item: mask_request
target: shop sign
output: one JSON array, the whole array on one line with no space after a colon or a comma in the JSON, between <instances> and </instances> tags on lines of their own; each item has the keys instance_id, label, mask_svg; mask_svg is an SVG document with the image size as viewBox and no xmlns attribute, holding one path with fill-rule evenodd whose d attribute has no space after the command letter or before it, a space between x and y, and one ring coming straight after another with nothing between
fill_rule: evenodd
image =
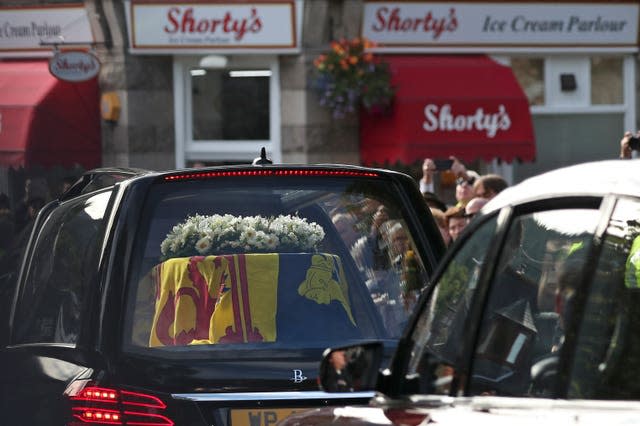
<instances>
[{"instance_id":1,"label":"shop sign","mask_svg":"<svg viewBox=\"0 0 640 426\"><path fill-rule=\"evenodd\" d=\"M638 45L639 6L638 2L597 3L593 2L577 3L517 3L511 2L481 3L414 1L364 1L362 35L377 43L379 47L386 50L419 51L425 48L444 50L497 50L511 48L529 48L533 47L575 49L600 47L625 49L636 52Z\"/></svg>"},{"instance_id":2,"label":"shop sign","mask_svg":"<svg viewBox=\"0 0 640 426\"><path fill-rule=\"evenodd\" d=\"M56 52L49 62L49 69L52 75L61 80L72 82L79 82L89 80L95 77L99 73L100 67L100 63L96 56L90 53L82 51L66 51L62 52Z\"/></svg>"},{"instance_id":3,"label":"shop sign","mask_svg":"<svg viewBox=\"0 0 640 426\"><path fill-rule=\"evenodd\" d=\"M227 52L234 49L241 50L297 50L299 37L297 31L300 12L295 9L303 4L300 0L256 1L249 3L222 2L208 3L146 3L133 1L127 3L128 22L132 52L159 51L179 51L189 50L210 52L217 49Z\"/></svg>"},{"instance_id":4,"label":"shop sign","mask_svg":"<svg viewBox=\"0 0 640 426\"><path fill-rule=\"evenodd\" d=\"M94 39L86 10L82 5L71 5L67 4L35 7L0 7L0 57L17 56L42 57L51 55L51 44L56 43L71 44L75 43L87 45L93 43Z\"/></svg>"},{"instance_id":5,"label":"shop sign","mask_svg":"<svg viewBox=\"0 0 640 426\"><path fill-rule=\"evenodd\" d=\"M471 114L456 113L450 104L437 105L432 103L424 107L424 120L422 124L424 131L431 133L437 132L446 133L457 132L455 133L468 132L478 132L489 139L493 139L500 132L507 132L511 127L511 119L504 104L500 104L495 112L487 110L481 107L476 108Z\"/></svg>"}]
</instances>

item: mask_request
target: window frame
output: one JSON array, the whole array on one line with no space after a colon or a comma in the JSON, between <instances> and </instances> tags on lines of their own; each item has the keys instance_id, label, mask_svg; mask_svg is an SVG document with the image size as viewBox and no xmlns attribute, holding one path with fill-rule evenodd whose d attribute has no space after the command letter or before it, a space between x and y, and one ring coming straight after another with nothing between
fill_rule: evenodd
<instances>
[{"instance_id":1,"label":"window frame","mask_svg":"<svg viewBox=\"0 0 640 426\"><path fill-rule=\"evenodd\" d=\"M147 189L144 202L139 205L139 217L133 226L136 230L135 242L131 249L139 255L129 257L127 267L130 271L124 288L126 303L123 304L122 323L118 344L124 354L152 354L170 358L176 356L192 359L198 359L213 351L235 354L239 357L260 357L261 352L249 353L242 348L224 347L206 347L212 345L203 345L197 348L190 346L182 349L178 346L167 349L142 347L132 343L132 323L134 319L136 293L140 277L144 275L141 260L142 247L146 244L148 228L138 225L142 222L149 222L150 216L157 208L153 206L154 200L164 193L173 195L182 191L158 189L156 194L151 188L155 185L168 185L155 180ZM406 229L412 232L414 237L413 244L425 256L420 258L427 280L432 276L434 264L435 248L431 248L431 243L423 239L421 233L416 233L423 221L423 217L419 215L412 209L407 209L406 205L411 205L413 200L408 198L406 191L402 189L401 185L405 184L404 177L400 180L391 176L382 175L375 178L357 178L356 182L363 183L370 179L374 182L379 181L384 185L385 193L395 201L398 207L397 211L406 222ZM330 178L322 177L315 182L323 182L333 178L338 182L344 180L350 185L354 185L354 179L341 177ZM264 180L272 178L261 178L254 183L248 182L247 186L265 185ZM345 271L354 269L350 261L343 264ZM437 238L442 238L434 224L433 235ZM389 338L395 342L399 341L402 335ZM229 182L221 183L221 189L229 186ZM425 234L426 239L431 236L427 227ZM288 187L298 187L289 182ZM275 178L279 179L299 179L297 178ZM194 183L190 183L184 187L190 187ZM181 183L177 182L170 185L178 185ZM407 322L412 318L409 314ZM234 179L236 178L220 178L219 179ZM230 185L236 190L236 186ZM327 185L323 183L322 188Z\"/></svg>"},{"instance_id":2,"label":"window frame","mask_svg":"<svg viewBox=\"0 0 640 426\"><path fill-rule=\"evenodd\" d=\"M474 318L474 324L479 324L476 328L474 334L475 341L472 348L466 353L470 358L469 371L475 373L475 362L484 358L480 354L483 343L482 338L487 330L487 320L491 314L488 306L495 296L493 291L496 286L503 285L503 275L497 271L503 263L510 255L506 254L508 249L506 245L514 234L511 229L514 224L521 223L522 219L529 222L535 214L544 214L552 212L579 210L587 210L594 213L593 232L589 234L589 248L585 255L587 259L599 255L599 250L593 246L598 243L596 235L600 232L603 214L602 205L598 206L590 201L577 201L571 202L555 200L552 204L537 208L516 208L510 218L505 239L498 256L493 258L491 278L485 284L485 293L481 303L483 315L481 318ZM575 298L576 304L583 304L583 299L587 299L590 288L592 265L586 262L581 270L580 275L588 278L581 281L581 291L576 292L581 295ZM565 336L575 334L575 326L579 325L582 318L581 310L576 308L565 331ZM478 388L482 388L480 379L476 384L473 374L469 374L467 383L465 387L468 395L477 395ZM540 289L542 272L535 280L537 294ZM572 357L573 351L562 350L558 352L560 357L565 353ZM562 347L573 349L572 342ZM567 337L566 342L573 340ZM514 395L522 397L526 395ZM535 340L530 343L535 344Z\"/></svg>"},{"instance_id":3,"label":"window frame","mask_svg":"<svg viewBox=\"0 0 640 426\"><path fill-rule=\"evenodd\" d=\"M64 202L55 201L47 205L41 212L37 218L27 247L25 251L24 258L15 292L10 318L10 335L8 341L12 347L45 345L50 346L61 346L74 348L81 345L85 337L86 325L90 323L93 315L94 302L96 294L99 290L98 281L100 272L99 268L101 256L103 250L112 203L112 187L82 195ZM87 206L87 201L98 196L106 196L107 199L95 234L96 238L93 256L94 267L92 273L94 279L86 281L85 292L80 308L81 321L79 321L77 335L74 343L53 341L29 342L21 341L16 343L15 327L18 311L27 283L33 273L32 264L36 250L41 246L37 244L42 238L42 233L52 216L61 209L71 209L79 205Z\"/></svg>"},{"instance_id":4,"label":"window frame","mask_svg":"<svg viewBox=\"0 0 640 426\"><path fill-rule=\"evenodd\" d=\"M492 238L487 247L488 252L485 258L485 265L480 272L470 309L467 316L467 324L474 324L466 330L461 343L463 347L460 358L455 365L456 374L450 392L451 396L472 396L469 391L470 377L465 373L473 371L473 361L479 341L480 324L497 268L496 260L503 252L508 235L508 231L514 219L533 212L574 208L586 208L596 210L600 214L594 236L591 255L599 256L600 241L608 223L615 200L614 196L570 195L563 195L539 200L534 200L517 205L507 205L498 210L480 216L467 227L459 239L451 248L433 276L432 283L438 283L450 262L478 227L497 216L497 225ZM414 344L413 333L417 331L416 325L419 317L430 304L436 285L434 284L424 294L418 310L414 315L410 330L405 337L406 341L400 343L399 347L405 350L399 350L392 366L393 370L405 372L402 374L394 374L393 378L398 381L391 385L401 393L411 392L415 390L407 381L407 374L409 367L410 351ZM590 289L590 280L585 285L576 300L575 314L569 326L570 330L576 330L580 326L584 308ZM566 371L573 361L574 354L571 350L562 352L558 371ZM566 395L567 377L559 377L559 386L553 397L562 397ZM570 349L576 342L569 339L565 343ZM589 276L590 271L586 270L584 276ZM592 270L596 265L590 265Z\"/></svg>"},{"instance_id":5,"label":"window frame","mask_svg":"<svg viewBox=\"0 0 640 426\"><path fill-rule=\"evenodd\" d=\"M266 68L271 71L269 91L270 117L269 139L263 140L194 140L192 129L193 116L192 101L192 90L190 68L198 67L201 56L173 57L175 138L176 142L175 151L176 168L184 168L189 161L213 161L244 162L249 163L258 156L261 148L265 147L269 158L276 163L282 162L281 145L281 97L279 64L277 56L263 55L262 56L232 57L232 63L224 68L247 67L253 68L257 67Z\"/></svg>"},{"instance_id":6,"label":"window frame","mask_svg":"<svg viewBox=\"0 0 640 426\"><path fill-rule=\"evenodd\" d=\"M570 325L571 331L571 340L566 341L570 350L562 354L558 367L559 374L558 391L562 398L568 398L571 393L572 379L576 366L576 354L581 340L584 335L583 331L586 319L585 312L592 302L593 288L594 279L597 270L603 260L602 255L605 246L605 242L609 236L608 231L612 222L612 218L617 214L617 210L621 203L631 203L640 204L639 198L622 195L608 195L603 198L599 227L594 239L594 246L592 250L596 260L585 270L584 275L590 278L583 283L584 291L578 293L576 300L576 313Z\"/></svg>"}]
</instances>

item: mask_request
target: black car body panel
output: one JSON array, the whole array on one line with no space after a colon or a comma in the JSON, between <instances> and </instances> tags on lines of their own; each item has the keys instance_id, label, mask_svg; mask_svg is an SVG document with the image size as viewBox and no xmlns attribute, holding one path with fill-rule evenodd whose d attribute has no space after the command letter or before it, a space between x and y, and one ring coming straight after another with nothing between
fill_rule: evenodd
<instances>
[{"instance_id":1,"label":"black car body panel","mask_svg":"<svg viewBox=\"0 0 640 426\"><path fill-rule=\"evenodd\" d=\"M411 295L406 303L414 303L444 251L443 241L412 178L391 171L339 165L293 166L239 166L165 172L109 169L92 171L60 198L43 209L34 227L17 282L10 318L10 335L0 351L0 381L4 424L75 424L108 421L114 423L214 425L271 424L294 409L367 402L371 392L337 395L317 391L317 361L326 347L385 337L387 361L412 310L390 301L388 293L378 293L383 281L370 280L341 229L333 226L335 211L353 216L354 207L382 204L396 227L402 228L417 259L420 287L405 289L387 259L384 263L384 285L394 284L393 294ZM198 239L188 226L195 214L207 222L224 219L242 226L240 240L223 240L237 248L215 253L208 245L218 230ZM247 229L247 222L259 228L266 218L291 231L277 239ZM230 323L217 334L211 311ZM332 323L339 317L354 329L351 336ZM306 297L292 306L279 300L285 288L287 297ZM351 229L366 236L369 229L354 221ZM291 248L282 249L285 238L293 238ZM315 233L320 226L323 234L305 234L307 227ZM393 314L395 328L383 316ZM307 238L318 247L303 246ZM328 309L332 316L316 316ZM228 336L241 340L225 343ZM373 212L361 216L368 222Z\"/></svg>"}]
</instances>

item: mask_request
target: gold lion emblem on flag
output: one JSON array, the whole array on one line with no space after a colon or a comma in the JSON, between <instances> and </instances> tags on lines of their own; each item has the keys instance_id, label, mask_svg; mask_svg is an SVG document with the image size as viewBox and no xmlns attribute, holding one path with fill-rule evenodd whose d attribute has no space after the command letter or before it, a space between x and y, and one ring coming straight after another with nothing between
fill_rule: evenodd
<instances>
[{"instance_id":1,"label":"gold lion emblem on flag","mask_svg":"<svg viewBox=\"0 0 640 426\"><path fill-rule=\"evenodd\" d=\"M329 304L334 300L338 301L343 307L348 315L351 322L355 324L347 299L339 283L333 277L334 264L331 258L327 256L318 255L314 255L311 261L311 265L307 271L305 279L298 288L298 294L319 304Z\"/></svg>"}]
</instances>

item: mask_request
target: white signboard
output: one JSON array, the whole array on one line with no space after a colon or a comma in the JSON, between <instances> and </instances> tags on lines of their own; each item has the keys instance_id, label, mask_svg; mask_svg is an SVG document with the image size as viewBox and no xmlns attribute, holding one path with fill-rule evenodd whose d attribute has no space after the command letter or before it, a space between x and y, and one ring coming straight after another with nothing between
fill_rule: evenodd
<instances>
[{"instance_id":1,"label":"white signboard","mask_svg":"<svg viewBox=\"0 0 640 426\"><path fill-rule=\"evenodd\" d=\"M0 56L50 56L52 51L51 43L75 43L89 45L95 41L91 29L87 13L84 7L80 5L56 5L25 8L15 7L0 7Z\"/></svg>"},{"instance_id":2,"label":"white signboard","mask_svg":"<svg viewBox=\"0 0 640 426\"><path fill-rule=\"evenodd\" d=\"M187 50L204 51L237 49L288 50L297 50L299 41L297 31L296 3L292 0L268 1L258 1L250 3L216 2L207 4L199 3L154 4L130 2L128 9L128 22L132 52L157 51L172 51Z\"/></svg>"},{"instance_id":3,"label":"white signboard","mask_svg":"<svg viewBox=\"0 0 640 426\"><path fill-rule=\"evenodd\" d=\"M639 9L639 2L613 3L476 3L449 2L369 1L364 4L362 35L377 43L380 48L436 48L444 51L453 48L475 49L526 47L564 48L576 48L601 47L637 50Z\"/></svg>"},{"instance_id":4,"label":"white signboard","mask_svg":"<svg viewBox=\"0 0 640 426\"><path fill-rule=\"evenodd\" d=\"M99 73L100 67L100 63L96 56L90 53L82 51L67 51L63 52L57 52L49 62L49 69L51 74L62 80L72 82L79 82L88 80L95 77Z\"/></svg>"}]
</instances>

